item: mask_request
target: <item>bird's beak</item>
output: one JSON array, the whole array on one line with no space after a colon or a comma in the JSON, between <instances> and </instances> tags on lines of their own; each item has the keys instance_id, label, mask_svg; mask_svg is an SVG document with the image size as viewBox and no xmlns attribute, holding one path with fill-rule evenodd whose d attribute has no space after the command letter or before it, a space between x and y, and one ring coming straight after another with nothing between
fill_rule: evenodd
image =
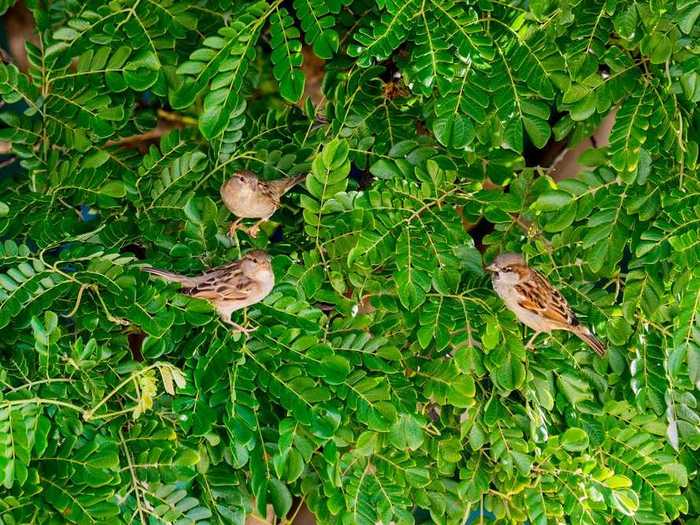
<instances>
[{"instance_id":1,"label":"bird's beak","mask_svg":"<svg viewBox=\"0 0 700 525\"><path fill-rule=\"evenodd\" d=\"M487 266L486 265L485 270L488 272L493 273L497 272L497 268L492 264Z\"/></svg>"}]
</instances>

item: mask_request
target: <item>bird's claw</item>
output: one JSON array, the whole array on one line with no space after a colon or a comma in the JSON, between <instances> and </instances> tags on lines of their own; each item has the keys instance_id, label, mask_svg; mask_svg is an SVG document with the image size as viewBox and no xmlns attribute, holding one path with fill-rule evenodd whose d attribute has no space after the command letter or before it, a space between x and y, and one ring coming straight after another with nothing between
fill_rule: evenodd
<instances>
[{"instance_id":1,"label":"bird's claw","mask_svg":"<svg viewBox=\"0 0 700 525\"><path fill-rule=\"evenodd\" d=\"M232 322L231 324L232 324L234 332L242 333L246 335L247 335L257 330L257 327L251 328L247 328L240 325L236 323Z\"/></svg>"},{"instance_id":2,"label":"bird's claw","mask_svg":"<svg viewBox=\"0 0 700 525\"><path fill-rule=\"evenodd\" d=\"M250 237L255 238L256 238L260 230L260 228L259 224L256 224L248 228L247 232Z\"/></svg>"},{"instance_id":3,"label":"bird's claw","mask_svg":"<svg viewBox=\"0 0 700 525\"><path fill-rule=\"evenodd\" d=\"M228 233L229 237L232 238L235 236L235 233L238 228L238 221L234 221L236 222L231 223Z\"/></svg>"},{"instance_id":4,"label":"bird's claw","mask_svg":"<svg viewBox=\"0 0 700 525\"><path fill-rule=\"evenodd\" d=\"M541 332L537 332L533 334L533 335L525 346L525 349L528 350L534 350L534 348L533 344L535 340L540 333Z\"/></svg>"}]
</instances>

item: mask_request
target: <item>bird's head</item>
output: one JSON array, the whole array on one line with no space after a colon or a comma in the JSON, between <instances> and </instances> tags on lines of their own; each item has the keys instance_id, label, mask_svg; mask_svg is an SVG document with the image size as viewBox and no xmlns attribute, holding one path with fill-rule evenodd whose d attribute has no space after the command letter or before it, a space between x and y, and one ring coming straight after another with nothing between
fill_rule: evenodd
<instances>
[{"instance_id":1,"label":"bird's head","mask_svg":"<svg viewBox=\"0 0 700 525\"><path fill-rule=\"evenodd\" d=\"M222 187L221 192L227 192L239 196L243 194L252 193L258 185L258 179L256 175L249 171L241 171L235 173Z\"/></svg>"},{"instance_id":2,"label":"bird's head","mask_svg":"<svg viewBox=\"0 0 700 525\"><path fill-rule=\"evenodd\" d=\"M272 272L271 259L270 255L266 252L262 250L253 250L244 256L242 264L242 271L249 277L256 280L261 278L263 274L267 275Z\"/></svg>"},{"instance_id":3,"label":"bird's head","mask_svg":"<svg viewBox=\"0 0 700 525\"><path fill-rule=\"evenodd\" d=\"M527 266L522 255L515 253L505 253L496 257L492 263L485 268L491 274L494 281L512 284L517 284L521 279L527 270Z\"/></svg>"}]
</instances>

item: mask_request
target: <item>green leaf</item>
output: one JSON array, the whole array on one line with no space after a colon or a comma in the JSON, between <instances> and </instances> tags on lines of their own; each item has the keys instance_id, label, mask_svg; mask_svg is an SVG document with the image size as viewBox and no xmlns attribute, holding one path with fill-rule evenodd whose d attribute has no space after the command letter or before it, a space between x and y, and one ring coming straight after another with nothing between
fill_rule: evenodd
<instances>
[{"instance_id":1,"label":"green leaf","mask_svg":"<svg viewBox=\"0 0 700 525\"><path fill-rule=\"evenodd\" d=\"M525 378L525 368L520 360L510 352L506 351L503 355L502 359L492 371L492 376L497 385L508 391L519 388L522 384Z\"/></svg>"},{"instance_id":2,"label":"green leaf","mask_svg":"<svg viewBox=\"0 0 700 525\"><path fill-rule=\"evenodd\" d=\"M533 209L544 211L553 211L561 209L570 204L573 199L572 195L562 190L549 190L539 196L533 205Z\"/></svg>"},{"instance_id":3,"label":"green leaf","mask_svg":"<svg viewBox=\"0 0 700 525\"><path fill-rule=\"evenodd\" d=\"M86 158L83 163L83 168L89 169L92 168L97 168L101 166L109 160L109 155L107 151L103 150L97 150Z\"/></svg>"},{"instance_id":4,"label":"green leaf","mask_svg":"<svg viewBox=\"0 0 700 525\"><path fill-rule=\"evenodd\" d=\"M615 508L623 514L629 516L633 516L639 507L639 499L637 493L629 489L627 490L614 490L612 493L612 497Z\"/></svg>"},{"instance_id":5,"label":"green leaf","mask_svg":"<svg viewBox=\"0 0 700 525\"><path fill-rule=\"evenodd\" d=\"M392 445L398 449L403 450L416 450L424 443L424 436L422 428L414 416L402 415L392 426L389 433L389 440Z\"/></svg>"},{"instance_id":6,"label":"green leaf","mask_svg":"<svg viewBox=\"0 0 700 525\"><path fill-rule=\"evenodd\" d=\"M682 16L679 23L679 27L683 33L688 34L690 33L695 24L697 19L700 15L700 6L694 5L692 3L687 5L685 10L683 10Z\"/></svg>"},{"instance_id":7,"label":"green leaf","mask_svg":"<svg viewBox=\"0 0 700 525\"><path fill-rule=\"evenodd\" d=\"M613 489L626 488L630 487L632 483L630 479L624 476L620 475L615 475L605 481L605 485L610 488Z\"/></svg>"},{"instance_id":8,"label":"green leaf","mask_svg":"<svg viewBox=\"0 0 700 525\"><path fill-rule=\"evenodd\" d=\"M370 167L370 173L375 176L382 179L388 179L402 175L401 171L398 168L395 164L391 162L384 159L380 159Z\"/></svg>"},{"instance_id":9,"label":"green leaf","mask_svg":"<svg viewBox=\"0 0 700 525\"><path fill-rule=\"evenodd\" d=\"M397 4L391 0L387 2L390 7L389 11L385 14L370 27L362 27L354 35L355 42L349 46L348 53L354 57L358 57L358 64L364 67L369 66L373 60L383 60L389 57L393 50L397 48L407 36L410 26L410 21L417 7L415 0L411 0Z\"/></svg>"},{"instance_id":10,"label":"green leaf","mask_svg":"<svg viewBox=\"0 0 700 525\"><path fill-rule=\"evenodd\" d=\"M298 30L293 25L293 21L285 9L277 9L273 18L271 43L273 48L271 57L274 64L273 73L280 84L280 95L291 103L297 102L301 97L304 91L305 77L303 73L299 68L302 63L300 35Z\"/></svg>"},{"instance_id":11,"label":"green leaf","mask_svg":"<svg viewBox=\"0 0 700 525\"><path fill-rule=\"evenodd\" d=\"M622 318L614 318L608 324L607 334L609 339L613 344L620 345L624 345L630 336L632 332L631 328L627 322Z\"/></svg>"},{"instance_id":12,"label":"green leaf","mask_svg":"<svg viewBox=\"0 0 700 525\"><path fill-rule=\"evenodd\" d=\"M650 57L651 63L656 64L660 64L665 62L669 59L673 49L673 46L671 40L667 35L657 32L655 32L643 39L640 46L642 51Z\"/></svg>"},{"instance_id":13,"label":"green leaf","mask_svg":"<svg viewBox=\"0 0 700 525\"><path fill-rule=\"evenodd\" d=\"M458 115L437 119L433 124L433 132L440 143L447 147L458 149L464 148L474 139L475 135L473 126L467 118Z\"/></svg>"},{"instance_id":14,"label":"green leaf","mask_svg":"<svg viewBox=\"0 0 700 525\"><path fill-rule=\"evenodd\" d=\"M570 427L561 437L561 443L564 449L573 452L579 452L588 448L589 444L588 434L583 429L575 427Z\"/></svg>"},{"instance_id":15,"label":"green leaf","mask_svg":"<svg viewBox=\"0 0 700 525\"><path fill-rule=\"evenodd\" d=\"M330 14L330 7L328 3L315 0L294 0L293 5L296 13L300 21L304 36L306 42L311 45L316 56L322 59L330 59L339 50L340 39L339 35L335 30L331 29L335 24L335 20L334 16Z\"/></svg>"},{"instance_id":16,"label":"green leaf","mask_svg":"<svg viewBox=\"0 0 700 525\"><path fill-rule=\"evenodd\" d=\"M118 181L113 181L106 184L100 188L99 193L112 197L118 198L126 196L126 187L122 182Z\"/></svg>"},{"instance_id":17,"label":"green leaf","mask_svg":"<svg viewBox=\"0 0 700 525\"><path fill-rule=\"evenodd\" d=\"M274 509L276 515L280 518L282 518L287 515L292 505L292 497L286 485L277 479L270 479L268 485L269 497Z\"/></svg>"},{"instance_id":18,"label":"green leaf","mask_svg":"<svg viewBox=\"0 0 700 525\"><path fill-rule=\"evenodd\" d=\"M531 116L527 116L523 118L523 123L526 131L535 146L540 149L546 145L551 135L551 129L546 120Z\"/></svg>"}]
</instances>

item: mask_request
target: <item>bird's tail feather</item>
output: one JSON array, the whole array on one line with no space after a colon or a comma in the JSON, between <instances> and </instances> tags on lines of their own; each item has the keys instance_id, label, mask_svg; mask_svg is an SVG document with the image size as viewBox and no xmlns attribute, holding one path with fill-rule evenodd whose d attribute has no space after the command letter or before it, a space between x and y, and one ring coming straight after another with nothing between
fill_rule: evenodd
<instances>
[{"instance_id":1,"label":"bird's tail feather","mask_svg":"<svg viewBox=\"0 0 700 525\"><path fill-rule=\"evenodd\" d=\"M605 355L606 351L606 348L603 342L594 335L588 328L584 328L584 329L576 331L575 333L578 337L589 345L595 352L601 356Z\"/></svg>"},{"instance_id":2,"label":"bird's tail feather","mask_svg":"<svg viewBox=\"0 0 700 525\"><path fill-rule=\"evenodd\" d=\"M306 180L307 176L306 174L302 174L295 177L294 178L295 184L298 184Z\"/></svg>"},{"instance_id":3,"label":"bird's tail feather","mask_svg":"<svg viewBox=\"0 0 700 525\"><path fill-rule=\"evenodd\" d=\"M306 174L302 174L297 176L271 181L271 185L276 185L280 195L282 195L288 191L297 184L302 183L306 179L307 175Z\"/></svg>"},{"instance_id":4,"label":"bird's tail feather","mask_svg":"<svg viewBox=\"0 0 700 525\"><path fill-rule=\"evenodd\" d=\"M151 267L145 267L141 269L148 273L155 275L164 279L168 281L180 283L183 287L192 287L196 286L196 282L192 278L171 272Z\"/></svg>"}]
</instances>

